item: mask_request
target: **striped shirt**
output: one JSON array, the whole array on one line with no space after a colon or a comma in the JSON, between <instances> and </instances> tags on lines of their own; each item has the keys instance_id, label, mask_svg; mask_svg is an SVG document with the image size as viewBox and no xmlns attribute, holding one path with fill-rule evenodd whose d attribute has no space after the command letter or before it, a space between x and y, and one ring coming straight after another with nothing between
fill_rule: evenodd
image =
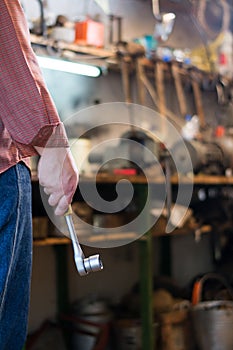
<instances>
[{"instance_id":1,"label":"striped shirt","mask_svg":"<svg viewBox=\"0 0 233 350\"><path fill-rule=\"evenodd\" d=\"M23 10L18 0L0 0L0 109L0 173L6 170L20 161L29 162L26 158L37 154L33 146L46 147L44 146L55 147L68 146L67 138L63 125L60 120L55 106L48 91L34 53L31 47L29 31Z\"/></svg>"}]
</instances>

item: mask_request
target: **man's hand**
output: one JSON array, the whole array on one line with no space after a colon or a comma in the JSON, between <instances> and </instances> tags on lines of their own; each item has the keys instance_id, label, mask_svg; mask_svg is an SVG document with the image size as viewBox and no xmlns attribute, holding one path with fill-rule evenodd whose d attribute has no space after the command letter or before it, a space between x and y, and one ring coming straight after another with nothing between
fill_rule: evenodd
<instances>
[{"instance_id":1,"label":"man's hand","mask_svg":"<svg viewBox=\"0 0 233 350\"><path fill-rule=\"evenodd\" d=\"M48 148L34 147L41 156L39 161L38 168L38 176L40 185L44 188L44 192L49 196L48 203L52 206L56 207L55 212L56 215L63 215L67 211L68 207L72 200L74 194L77 188L78 182L78 171L73 159L71 152L69 148Z\"/></svg>"}]
</instances>

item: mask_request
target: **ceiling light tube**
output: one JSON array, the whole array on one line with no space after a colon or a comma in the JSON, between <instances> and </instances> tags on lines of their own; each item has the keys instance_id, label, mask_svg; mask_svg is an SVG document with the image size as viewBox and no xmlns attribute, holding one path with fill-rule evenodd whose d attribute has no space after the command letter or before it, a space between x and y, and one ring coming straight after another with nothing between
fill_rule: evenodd
<instances>
[{"instance_id":1,"label":"ceiling light tube","mask_svg":"<svg viewBox=\"0 0 233 350\"><path fill-rule=\"evenodd\" d=\"M36 56L40 67L43 68L48 69L65 72L75 74L82 75L90 77L97 77L101 75L101 69L98 67L81 63L72 62L67 60L60 59L51 57L40 56Z\"/></svg>"}]
</instances>

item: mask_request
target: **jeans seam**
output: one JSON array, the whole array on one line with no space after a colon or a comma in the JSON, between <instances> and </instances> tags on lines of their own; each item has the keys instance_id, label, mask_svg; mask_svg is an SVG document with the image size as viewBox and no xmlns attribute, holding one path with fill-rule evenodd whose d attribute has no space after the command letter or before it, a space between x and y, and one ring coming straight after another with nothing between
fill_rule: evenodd
<instances>
[{"instance_id":1,"label":"jeans seam","mask_svg":"<svg viewBox=\"0 0 233 350\"><path fill-rule=\"evenodd\" d=\"M21 194L19 183L20 176L18 167L16 166L15 165L15 169L17 176L17 183L18 193L18 197L17 214L16 223L15 227L16 227L14 235L13 245L11 255L10 264L9 262L9 267L5 283L3 292L2 297L0 308L0 315L1 315L5 300L6 292L9 279L13 264L14 260L14 255L16 244L16 239L18 231L19 217L20 205L19 207Z\"/></svg>"}]
</instances>

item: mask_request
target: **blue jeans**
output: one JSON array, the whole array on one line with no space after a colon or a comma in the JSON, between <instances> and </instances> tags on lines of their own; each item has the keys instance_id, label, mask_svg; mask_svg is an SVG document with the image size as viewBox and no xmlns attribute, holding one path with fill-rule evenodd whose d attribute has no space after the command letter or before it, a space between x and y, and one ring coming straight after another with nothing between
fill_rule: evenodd
<instances>
[{"instance_id":1,"label":"blue jeans","mask_svg":"<svg viewBox=\"0 0 233 350\"><path fill-rule=\"evenodd\" d=\"M22 350L26 338L28 317L32 259L32 230L31 207L31 187L30 172L23 163L19 163L0 175L0 350Z\"/></svg>"}]
</instances>

